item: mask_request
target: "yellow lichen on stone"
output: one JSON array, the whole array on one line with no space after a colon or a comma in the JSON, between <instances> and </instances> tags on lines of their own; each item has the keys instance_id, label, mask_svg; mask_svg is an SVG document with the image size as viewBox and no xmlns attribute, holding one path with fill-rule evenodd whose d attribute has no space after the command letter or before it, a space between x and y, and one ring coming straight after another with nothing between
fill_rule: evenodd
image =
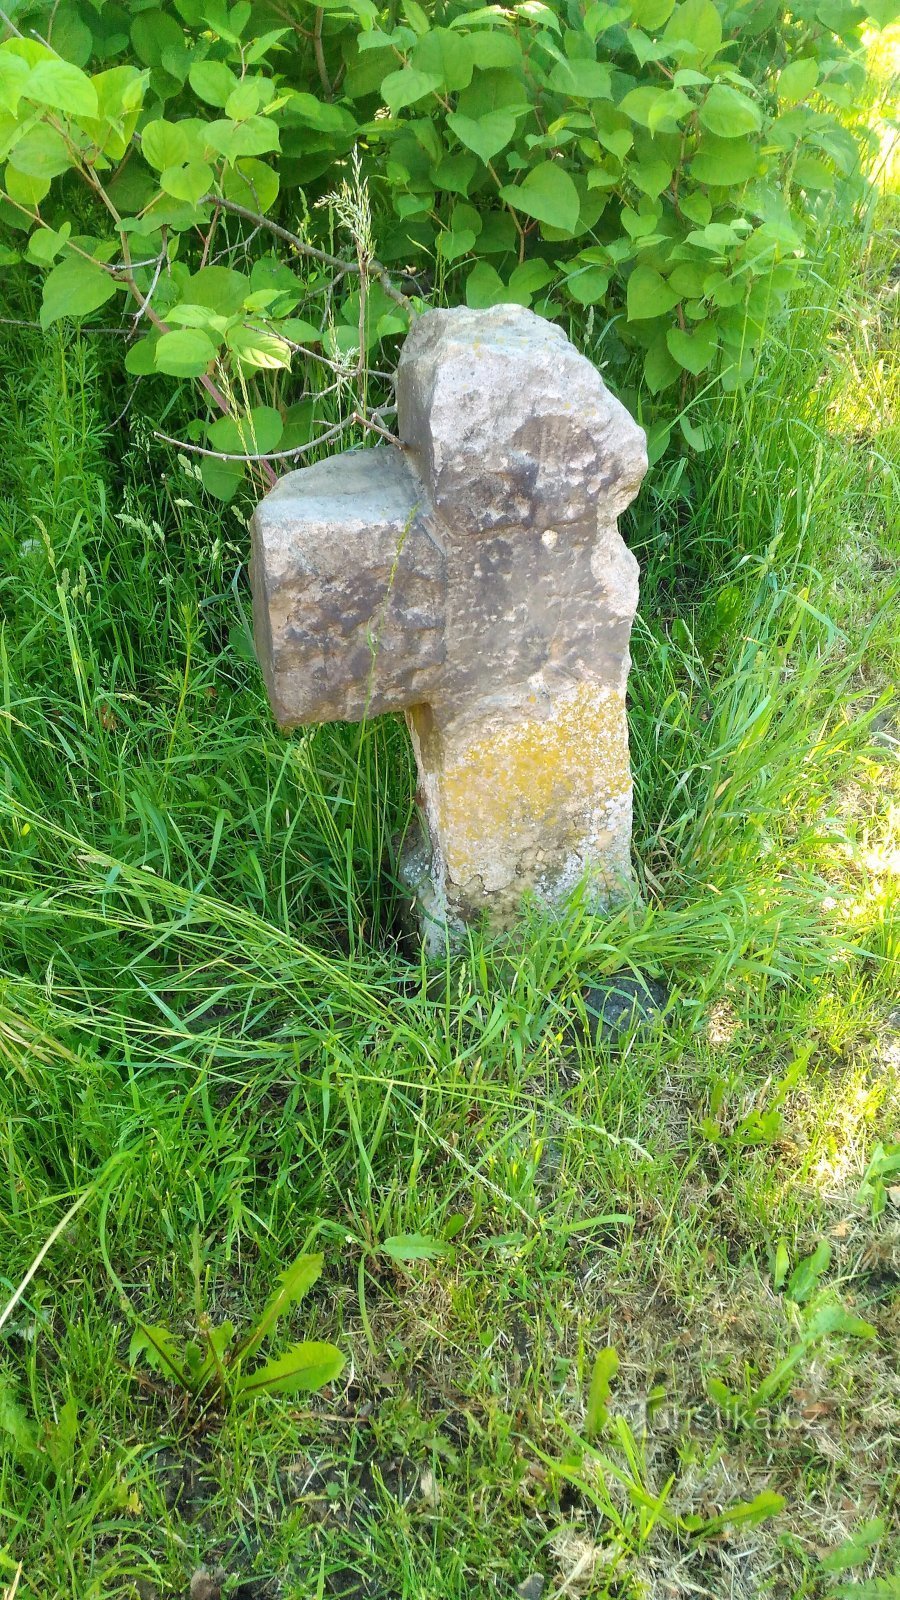
<instances>
[{"instance_id":1,"label":"yellow lichen on stone","mask_svg":"<svg viewBox=\"0 0 900 1600\"><path fill-rule=\"evenodd\" d=\"M627 729L623 699L616 691L584 683L551 704L546 715L483 722L476 736L459 745L451 738L445 747L435 795L446 845L448 870L456 881L464 883L493 858L499 870L513 845L520 858L527 840L539 857L572 851L589 856L606 831L611 804L630 793Z\"/></svg>"}]
</instances>

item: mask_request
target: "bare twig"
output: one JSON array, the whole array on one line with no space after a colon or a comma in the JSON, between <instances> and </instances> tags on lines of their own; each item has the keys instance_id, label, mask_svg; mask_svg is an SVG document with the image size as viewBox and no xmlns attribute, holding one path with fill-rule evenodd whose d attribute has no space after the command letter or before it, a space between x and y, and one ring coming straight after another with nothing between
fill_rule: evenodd
<instances>
[{"instance_id":1,"label":"bare twig","mask_svg":"<svg viewBox=\"0 0 900 1600\"><path fill-rule=\"evenodd\" d=\"M324 16L324 7L319 7L316 12L313 39L316 63L322 87L327 97L331 99L333 90L326 66L322 39Z\"/></svg>"},{"instance_id":2,"label":"bare twig","mask_svg":"<svg viewBox=\"0 0 900 1600\"><path fill-rule=\"evenodd\" d=\"M359 262L348 262L307 243L296 234L268 218L238 203L209 193L198 204L214 203L259 228L263 228L290 245L297 252L343 273L350 271L360 275L361 269ZM387 295L406 310L412 319L416 316L416 311L410 300L393 283L384 265L372 258L367 264L370 271L378 280Z\"/></svg>"},{"instance_id":3,"label":"bare twig","mask_svg":"<svg viewBox=\"0 0 900 1600\"><path fill-rule=\"evenodd\" d=\"M117 336L118 337L130 337L131 330L127 326L115 327L104 327L81 324L79 331L84 334ZM0 325L5 325L42 331L42 326L39 321L6 317L0 317Z\"/></svg>"},{"instance_id":4,"label":"bare twig","mask_svg":"<svg viewBox=\"0 0 900 1600\"><path fill-rule=\"evenodd\" d=\"M392 444L402 448L401 442L396 436L376 422L358 411L354 411L342 422L326 430L314 439L287 450L258 453L221 452L178 439L156 430L153 436L159 441L189 453L223 461L231 461L247 463L269 462L288 459L305 454L342 435L351 424L355 423L377 434Z\"/></svg>"},{"instance_id":5,"label":"bare twig","mask_svg":"<svg viewBox=\"0 0 900 1600\"><path fill-rule=\"evenodd\" d=\"M132 317L135 330L142 316L149 313L149 306L158 283L164 262L167 258L167 248L166 229L164 224L161 230L161 249L155 265L153 277L143 303Z\"/></svg>"}]
</instances>

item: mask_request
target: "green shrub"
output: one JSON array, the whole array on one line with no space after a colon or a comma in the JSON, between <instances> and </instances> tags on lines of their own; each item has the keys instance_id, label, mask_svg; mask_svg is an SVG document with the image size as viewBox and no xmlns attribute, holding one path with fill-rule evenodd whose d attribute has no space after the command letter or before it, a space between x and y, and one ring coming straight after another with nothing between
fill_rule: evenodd
<instances>
[{"instance_id":1,"label":"green shrub","mask_svg":"<svg viewBox=\"0 0 900 1600\"><path fill-rule=\"evenodd\" d=\"M865 79L859 47L866 18L889 22L894 0L803 0L788 10L776 0L526 0L510 8L401 1L331 0L322 5L176 0L161 5L65 0L20 8L0 51L0 155L6 264L23 257L43 272L41 324L123 307L134 316L126 364L130 373L200 381L210 410L192 426L207 488L228 498L251 458L310 447L309 365L317 360L329 393L354 386L351 415L368 422L363 373L380 341L403 332L413 306L434 297L480 307L513 300L549 316L602 318L609 331L603 346L645 422L656 420L658 450L676 413L690 443L701 438L685 408L712 385L733 389L750 372L762 328L796 281L811 224L826 207L854 204L865 168L852 115ZM336 254L334 224L348 228L354 248Z\"/></svg>"}]
</instances>

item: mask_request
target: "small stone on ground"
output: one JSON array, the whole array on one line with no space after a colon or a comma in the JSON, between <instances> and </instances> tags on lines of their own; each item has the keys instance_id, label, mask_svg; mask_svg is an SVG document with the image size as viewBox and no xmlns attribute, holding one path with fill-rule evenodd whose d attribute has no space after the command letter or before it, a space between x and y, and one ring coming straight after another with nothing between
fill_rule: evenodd
<instances>
[{"instance_id":1,"label":"small stone on ground","mask_svg":"<svg viewBox=\"0 0 900 1600\"><path fill-rule=\"evenodd\" d=\"M658 1020L665 1012L669 999L665 985L658 980L634 975L621 974L584 991L584 1004L590 1020L591 1036L596 1043L613 1044L619 1043L637 1027L646 1028Z\"/></svg>"},{"instance_id":2,"label":"small stone on ground","mask_svg":"<svg viewBox=\"0 0 900 1600\"><path fill-rule=\"evenodd\" d=\"M516 1594L523 1600L541 1600L546 1581L542 1575L535 1573L530 1575L517 1587Z\"/></svg>"}]
</instances>

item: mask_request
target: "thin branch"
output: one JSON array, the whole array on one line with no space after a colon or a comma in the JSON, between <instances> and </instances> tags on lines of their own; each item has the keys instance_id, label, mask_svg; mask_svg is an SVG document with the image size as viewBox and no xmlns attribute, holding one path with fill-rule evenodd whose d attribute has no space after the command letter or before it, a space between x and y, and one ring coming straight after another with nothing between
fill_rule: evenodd
<instances>
[{"instance_id":1,"label":"thin branch","mask_svg":"<svg viewBox=\"0 0 900 1600\"><path fill-rule=\"evenodd\" d=\"M400 440L393 434L359 412L354 410L344 421L329 428L312 440L287 450L253 454L221 452L178 439L156 430L153 436L161 442L190 453L222 461L233 461L247 464L282 460L305 454L342 435L354 422L376 433L395 446L402 448Z\"/></svg>"},{"instance_id":2,"label":"thin branch","mask_svg":"<svg viewBox=\"0 0 900 1600\"><path fill-rule=\"evenodd\" d=\"M315 58L321 84L328 99L332 98L333 91L325 60L322 37L324 17L324 7L317 7L313 36Z\"/></svg>"},{"instance_id":3,"label":"thin branch","mask_svg":"<svg viewBox=\"0 0 900 1600\"><path fill-rule=\"evenodd\" d=\"M213 194L207 194L197 204L214 203L258 227L264 228L290 245L297 252L343 273L350 271L358 274L362 271L359 262L348 262L309 244L294 233L261 214L254 212L238 203ZM368 262L368 268L381 284L386 294L407 311L411 318L415 318L416 312L412 303L393 283L384 265L373 259Z\"/></svg>"},{"instance_id":4,"label":"thin branch","mask_svg":"<svg viewBox=\"0 0 900 1600\"><path fill-rule=\"evenodd\" d=\"M184 451L204 457L224 461L233 461L245 463L264 462L286 459L303 454L344 433L348 424L341 423L325 431L314 440L288 450L256 454L221 452L178 439L155 429L153 435L157 440Z\"/></svg>"},{"instance_id":5,"label":"thin branch","mask_svg":"<svg viewBox=\"0 0 900 1600\"><path fill-rule=\"evenodd\" d=\"M160 277L164 261L167 259L167 237L165 224L161 229L161 237L162 247L156 262L153 277L143 303L133 317L133 323L135 330L142 316L149 315L149 307Z\"/></svg>"},{"instance_id":6,"label":"thin branch","mask_svg":"<svg viewBox=\"0 0 900 1600\"><path fill-rule=\"evenodd\" d=\"M104 327L81 324L79 328L80 333L96 335L107 335L119 337L131 337L131 330L127 327ZM40 322L24 319L13 318L0 316L0 324L22 328L44 331Z\"/></svg>"}]
</instances>

